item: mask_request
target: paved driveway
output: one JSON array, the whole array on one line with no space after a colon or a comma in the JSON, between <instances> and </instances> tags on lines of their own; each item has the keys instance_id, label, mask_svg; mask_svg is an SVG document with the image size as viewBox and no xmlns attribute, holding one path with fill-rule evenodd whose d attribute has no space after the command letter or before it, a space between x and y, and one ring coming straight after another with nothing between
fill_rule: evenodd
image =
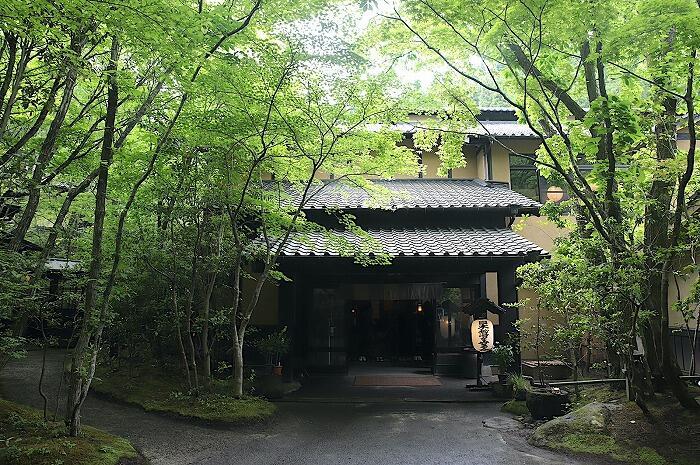
<instances>
[{"instance_id":1,"label":"paved driveway","mask_svg":"<svg viewBox=\"0 0 700 465\"><path fill-rule=\"evenodd\" d=\"M279 414L269 424L244 427L209 427L142 411L138 408L110 402L90 395L84 408L84 422L128 438L156 465L208 464L213 465L256 464L262 465L283 464L325 465L338 464L467 464L480 465L581 464L589 462L577 461L529 447L518 435L506 431L515 426L514 422L498 413L498 404L449 404L434 402L356 403L311 403L303 402L279 403ZM37 406L41 403L37 391L39 355L33 353L28 359L13 363L0 373L0 391L4 397ZM57 369L62 361L59 353L51 353L49 359L50 383L55 383Z\"/></svg>"}]
</instances>

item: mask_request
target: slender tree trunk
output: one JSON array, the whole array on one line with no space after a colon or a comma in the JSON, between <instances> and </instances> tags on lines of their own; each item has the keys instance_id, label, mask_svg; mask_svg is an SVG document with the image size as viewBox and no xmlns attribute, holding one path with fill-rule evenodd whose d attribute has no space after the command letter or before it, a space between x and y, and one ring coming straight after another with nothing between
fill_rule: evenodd
<instances>
[{"instance_id":1,"label":"slender tree trunk","mask_svg":"<svg viewBox=\"0 0 700 465\"><path fill-rule=\"evenodd\" d=\"M21 84L33 48L33 44L29 41L25 41L20 43L20 60L17 67L12 84L11 90L1 116L0 119L0 140L4 137Z\"/></svg>"},{"instance_id":2,"label":"slender tree trunk","mask_svg":"<svg viewBox=\"0 0 700 465\"><path fill-rule=\"evenodd\" d=\"M578 382L579 378L578 355L576 348L572 346L571 351L571 356L573 372L573 378L574 382ZM579 399L580 397L580 388L578 384L574 384L574 389L576 398Z\"/></svg>"},{"instance_id":3,"label":"slender tree trunk","mask_svg":"<svg viewBox=\"0 0 700 465\"><path fill-rule=\"evenodd\" d=\"M236 398L243 398L243 378L244 372L243 349L242 341L238 337L234 337L233 348L233 396ZM238 332L235 330L234 335Z\"/></svg>"},{"instance_id":4,"label":"slender tree trunk","mask_svg":"<svg viewBox=\"0 0 700 465\"><path fill-rule=\"evenodd\" d=\"M222 222L216 232L216 242L214 245L214 251L208 246L208 255L216 260L213 269L207 273L208 278L206 282L206 286L204 295L201 315L202 323L201 335L202 357L202 374L205 385L208 388L211 382L211 357L210 324L211 299L215 288L218 275L219 260L222 254L223 226Z\"/></svg>"},{"instance_id":5,"label":"slender tree trunk","mask_svg":"<svg viewBox=\"0 0 700 465\"><path fill-rule=\"evenodd\" d=\"M197 363L197 355L193 338L192 317L192 310L194 301L194 297L197 290L197 273L199 262L199 258L202 233L201 225L198 225L198 230L196 240L193 248L190 279L187 300L185 304L184 316L185 332L187 347L189 354L189 359L193 374L194 387L197 391L199 388L199 377Z\"/></svg>"},{"instance_id":6,"label":"slender tree trunk","mask_svg":"<svg viewBox=\"0 0 700 465\"><path fill-rule=\"evenodd\" d=\"M211 299L216 281L217 273L213 271L210 275L205 292L202 307L201 317L202 317L201 341L202 359L202 376L204 384L208 388L211 383L211 357L209 333L209 321L210 317Z\"/></svg>"},{"instance_id":7,"label":"slender tree trunk","mask_svg":"<svg viewBox=\"0 0 700 465\"><path fill-rule=\"evenodd\" d=\"M692 357L689 375L695 375L696 371L696 350L698 338L698 334L700 331L700 312L697 313L696 320L696 324L694 330L692 339L690 339L692 344L692 352L691 350Z\"/></svg>"},{"instance_id":8,"label":"slender tree trunk","mask_svg":"<svg viewBox=\"0 0 700 465\"><path fill-rule=\"evenodd\" d=\"M45 333L44 324L43 312L39 311L39 321L42 337L42 361L38 386L38 390L43 402L42 409L44 422L48 422L48 398L43 388L43 384L46 368L46 359L48 347L48 340Z\"/></svg>"},{"instance_id":9,"label":"slender tree trunk","mask_svg":"<svg viewBox=\"0 0 700 465\"><path fill-rule=\"evenodd\" d=\"M233 293L232 312L232 336L233 343L232 347L233 355L233 393L234 397L239 398L243 396L243 347L238 332L238 315L240 307L241 293L241 277L242 255L243 251L239 249L234 264L232 288Z\"/></svg>"},{"instance_id":10,"label":"slender tree trunk","mask_svg":"<svg viewBox=\"0 0 700 465\"><path fill-rule=\"evenodd\" d=\"M624 346L623 360L625 371L625 375L628 381L630 391L629 396L650 419L649 411L646 405L646 401L654 397L654 391L650 377L650 370L647 362L648 358L644 357L635 360L634 352L637 346L637 325L639 308L632 309L631 322L628 332L627 340ZM628 303L627 306L632 306Z\"/></svg>"},{"instance_id":11,"label":"slender tree trunk","mask_svg":"<svg viewBox=\"0 0 700 465\"><path fill-rule=\"evenodd\" d=\"M8 61L6 65L5 72L2 82L0 85L0 114L4 105L4 99L13 77L16 59L17 45L17 37L10 33L5 33L5 41L7 45L8 55Z\"/></svg>"},{"instance_id":12,"label":"slender tree trunk","mask_svg":"<svg viewBox=\"0 0 700 465\"><path fill-rule=\"evenodd\" d=\"M105 317L104 312L96 314L97 304L97 287L102 265L102 251L109 169L112 161L116 114L118 102L118 87L116 73L119 54L119 45L116 38L112 38L110 62L107 71L109 85L105 123L96 193L91 260L85 292L85 299L83 319L77 342L73 352L67 410L70 436L77 436L81 429L81 407L87 395L94 374Z\"/></svg>"},{"instance_id":13,"label":"slender tree trunk","mask_svg":"<svg viewBox=\"0 0 700 465\"><path fill-rule=\"evenodd\" d=\"M177 340L181 361L186 378L188 387L192 389L192 381L186 353L182 336L179 310L177 294L177 289L174 281L172 284L172 300L175 317L175 323Z\"/></svg>"}]
</instances>

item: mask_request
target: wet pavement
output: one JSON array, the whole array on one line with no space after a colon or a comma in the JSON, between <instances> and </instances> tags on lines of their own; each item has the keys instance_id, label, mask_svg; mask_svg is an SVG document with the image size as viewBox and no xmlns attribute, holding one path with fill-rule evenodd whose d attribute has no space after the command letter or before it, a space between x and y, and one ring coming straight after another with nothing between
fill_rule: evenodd
<instances>
[{"instance_id":1,"label":"wet pavement","mask_svg":"<svg viewBox=\"0 0 700 465\"><path fill-rule=\"evenodd\" d=\"M518 423L499 412L499 405L494 403L464 403L387 401L383 402L308 402L300 401L279 403L279 413L266 424L234 427L193 424L188 421L145 412L139 408L107 401L90 394L83 411L83 422L128 438L155 465L208 464L213 465L256 464L262 465L399 464L462 464L479 465L584 464L593 462L580 461L531 447L518 434L511 432L519 427ZM37 389L39 374L40 354L32 353L27 359L13 362L0 373L0 392L4 398L36 406L42 404ZM51 397L53 403L63 355L53 351L49 354L47 385L54 393Z\"/></svg>"}]
</instances>

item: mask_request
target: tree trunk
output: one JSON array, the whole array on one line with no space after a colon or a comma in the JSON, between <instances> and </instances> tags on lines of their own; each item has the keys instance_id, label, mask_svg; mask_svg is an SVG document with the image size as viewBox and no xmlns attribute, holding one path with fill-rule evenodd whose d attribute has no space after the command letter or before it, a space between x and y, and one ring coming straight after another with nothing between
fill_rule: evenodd
<instances>
[{"instance_id":1,"label":"tree trunk","mask_svg":"<svg viewBox=\"0 0 700 465\"><path fill-rule=\"evenodd\" d=\"M209 334L209 323L211 303L211 299L216 281L217 272L213 272L210 277L205 292L201 314L202 322L201 336L202 364L202 376L204 384L207 388L211 385L211 356Z\"/></svg>"},{"instance_id":2,"label":"tree trunk","mask_svg":"<svg viewBox=\"0 0 700 465\"><path fill-rule=\"evenodd\" d=\"M188 387L192 389L192 382L190 372L180 326L180 317L178 307L177 289L174 282L172 284L172 299L175 318L175 323L178 347L183 368L186 378Z\"/></svg>"},{"instance_id":3,"label":"tree trunk","mask_svg":"<svg viewBox=\"0 0 700 465\"><path fill-rule=\"evenodd\" d=\"M33 46L31 42L26 41L20 44L20 59L14 77L11 89L10 95L9 95L0 119L0 139L3 139L13 110L26 68L29 61Z\"/></svg>"},{"instance_id":4,"label":"tree trunk","mask_svg":"<svg viewBox=\"0 0 700 465\"><path fill-rule=\"evenodd\" d=\"M69 434L74 437L80 434L81 426L80 415L82 405L87 395L94 374L101 336L105 323L105 314L96 314L97 302L97 287L102 265L102 251L109 168L112 161L116 114L118 102L118 87L116 73L119 50L118 39L112 38L110 62L107 71L109 85L105 123L96 193L91 260L85 292L85 301L83 319L78 339L73 354L66 415L69 426Z\"/></svg>"},{"instance_id":5,"label":"tree trunk","mask_svg":"<svg viewBox=\"0 0 700 465\"><path fill-rule=\"evenodd\" d=\"M201 336L202 356L202 374L205 385L208 388L211 382L211 355L210 326L209 322L210 318L211 304L212 295L215 288L218 275L218 263L222 253L223 229L223 222L216 232L216 241L213 252L209 245L207 245L207 256L216 258L216 265L207 274L206 286L203 300L201 316L202 322Z\"/></svg>"},{"instance_id":6,"label":"tree trunk","mask_svg":"<svg viewBox=\"0 0 700 465\"><path fill-rule=\"evenodd\" d=\"M5 33L5 41L7 44L8 58L3 79L0 85L0 113L2 112L5 96L10 85L14 71L16 59L17 45L17 37L10 33Z\"/></svg>"},{"instance_id":7,"label":"tree trunk","mask_svg":"<svg viewBox=\"0 0 700 465\"><path fill-rule=\"evenodd\" d=\"M241 293L241 282L242 250L238 250L234 263L232 286L233 297L232 308L232 338L233 342L232 346L233 358L233 393L234 397L239 398L243 396L243 348L241 339L239 338L238 323L238 315L240 307ZM236 225L232 224L235 236L237 234Z\"/></svg>"},{"instance_id":8,"label":"tree trunk","mask_svg":"<svg viewBox=\"0 0 700 465\"><path fill-rule=\"evenodd\" d=\"M243 349L242 342L236 336L233 343L233 395L235 398L239 398L243 397L243 374L244 370L243 361Z\"/></svg>"},{"instance_id":9,"label":"tree trunk","mask_svg":"<svg viewBox=\"0 0 700 465\"><path fill-rule=\"evenodd\" d=\"M184 317L186 342L189 353L189 359L192 370L195 390L199 389L199 377L197 363L197 355L194 343L192 323L192 311L194 300L194 296L197 290L196 279L199 260L201 237L201 226L198 225L197 237L193 249L190 280L189 285L189 293L185 304Z\"/></svg>"}]
</instances>

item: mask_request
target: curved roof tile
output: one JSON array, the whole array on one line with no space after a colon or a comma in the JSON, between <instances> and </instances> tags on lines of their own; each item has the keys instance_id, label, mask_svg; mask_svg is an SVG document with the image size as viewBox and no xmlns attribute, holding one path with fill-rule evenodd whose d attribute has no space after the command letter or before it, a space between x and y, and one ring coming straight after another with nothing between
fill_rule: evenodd
<instances>
[{"instance_id":1,"label":"curved roof tile","mask_svg":"<svg viewBox=\"0 0 700 465\"><path fill-rule=\"evenodd\" d=\"M389 229L370 229L364 230L372 239L358 236L348 231L325 231L299 232L292 235L282 250L282 256L352 256L358 253L374 254L385 253L392 257L403 256L527 256L543 257L548 254L545 250L509 229L483 228L391 228Z\"/></svg>"},{"instance_id":2,"label":"curved roof tile","mask_svg":"<svg viewBox=\"0 0 700 465\"><path fill-rule=\"evenodd\" d=\"M402 179L398 180L373 180L371 184L379 188L374 195L361 187L337 181L326 181L314 187L304 209L311 210L331 208L344 209L366 209L377 208L400 209L453 208L467 209L514 208L520 211L537 212L542 205L535 201L509 189L505 183L468 179ZM266 185L271 192L284 192L286 198L279 200L293 204L299 203L300 189L287 182L279 181L266 181Z\"/></svg>"}]
</instances>

